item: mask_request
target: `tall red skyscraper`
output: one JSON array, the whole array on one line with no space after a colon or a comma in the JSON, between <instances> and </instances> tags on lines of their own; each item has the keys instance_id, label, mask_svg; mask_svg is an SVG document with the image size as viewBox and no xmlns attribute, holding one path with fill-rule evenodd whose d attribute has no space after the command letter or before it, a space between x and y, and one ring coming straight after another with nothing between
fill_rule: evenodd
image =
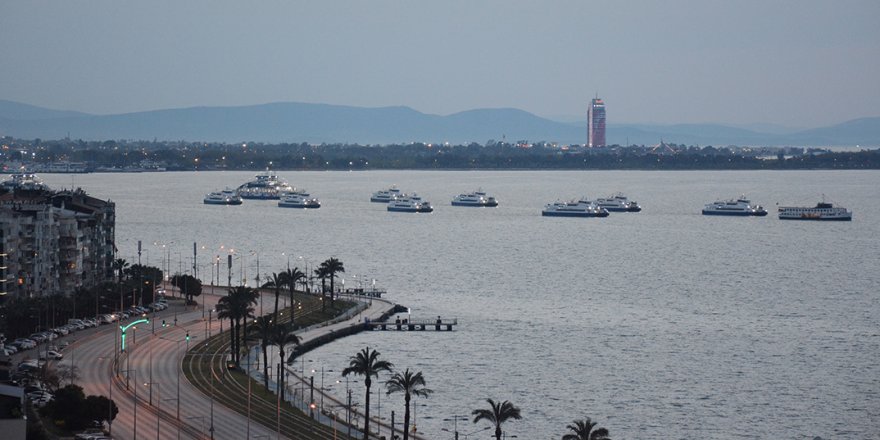
<instances>
[{"instance_id":1,"label":"tall red skyscraper","mask_svg":"<svg viewBox=\"0 0 880 440\"><path fill-rule=\"evenodd\" d=\"M595 99L592 99L590 107L588 111L588 147L598 147L606 145L605 126L606 115L604 101L597 96Z\"/></svg>"}]
</instances>

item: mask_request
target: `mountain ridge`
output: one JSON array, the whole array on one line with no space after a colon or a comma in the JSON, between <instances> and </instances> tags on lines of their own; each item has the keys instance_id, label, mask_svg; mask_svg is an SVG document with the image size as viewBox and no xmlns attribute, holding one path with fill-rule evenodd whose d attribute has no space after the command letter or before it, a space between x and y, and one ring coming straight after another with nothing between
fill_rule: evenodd
<instances>
[{"instance_id":1,"label":"mountain ridge","mask_svg":"<svg viewBox=\"0 0 880 440\"><path fill-rule=\"evenodd\" d=\"M272 143L287 142L383 144L418 142L484 143L491 139L545 141L566 144L582 144L586 142L586 124L554 121L517 108L487 108L467 110L444 116L423 113L406 106L391 106L370 108L330 104L283 102L238 106L200 106L102 115L56 110L0 99L0 134L22 138L75 138L87 140L124 139L144 139L231 142L251 141ZM864 117L829 126L784 133L770 133L724 124L609 124L606 136L609 144L656 144L661 141L692 145L717 145L880 146L880 117Z\"/></svg>"}]
</instances>

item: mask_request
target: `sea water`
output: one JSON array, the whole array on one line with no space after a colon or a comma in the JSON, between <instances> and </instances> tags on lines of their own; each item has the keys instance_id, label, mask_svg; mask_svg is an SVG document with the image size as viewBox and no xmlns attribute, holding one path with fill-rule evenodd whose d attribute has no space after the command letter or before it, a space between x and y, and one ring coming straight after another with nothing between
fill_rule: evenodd
<instances>
[{"instance_id":1,"label":"sea water","mask_svg":"<svg viewBox=\"0 0 880 440\"><path fill-rule=\"evenodd\" d=\"M314 381L344 401L347 384L340 374L351 356L368 345L401 370L421 371L433 393L428 399L414 398L416 429L430 439L452 439L454 428L463 436L489 426L469 422L471 410L488 407L485 399L508 400L522 409L522 420L505 423L506 436L527 439L560 438L573 420L588 417L610 430L612 438L878 438L880 434L880 196L880 171L372 171L364 172L282 172L278 174L322 200L318 210L280 209L274 201L246 200L242 206L202 205L204 194L249 181L253 172L192 172L125 174L42 175L53 188L79 186L94 196L116 202L119 257L137 263L137 241L142 241L141 262L192 273L193 243L197 243L196 271L205 284L227 281L226 255L234 249L232 278L254 284L254 278L294 265L310 269L331 256L343 261L345 286L387 289L386 298L410 308L409 319L459 319L454 332L371 332L348 337L309 353L292 367L316 376ZM620 191L643 205L641 213L613 213L607 218L542 218L541 207L556 200L605 197ZM813 206L822 197L854 211L853 222L794 222L777 220L775 204ZM382 204L368 202L370 193L393 185L431 201L436 211L430 214L388 213ZM706 217L699 214L704 204L742 195L769 209L767 218ZM375 395L389 375L382 375L373 385L372 415L403 422L403 395ZM451 207L452 196L480 188L499 199L498 208ZM348 383L354 403L363 405L363 380ZM490 438L492 430L472 434L468 438ZM220 255L220 270L210 262Z\"/></svg>"}]
</instances>

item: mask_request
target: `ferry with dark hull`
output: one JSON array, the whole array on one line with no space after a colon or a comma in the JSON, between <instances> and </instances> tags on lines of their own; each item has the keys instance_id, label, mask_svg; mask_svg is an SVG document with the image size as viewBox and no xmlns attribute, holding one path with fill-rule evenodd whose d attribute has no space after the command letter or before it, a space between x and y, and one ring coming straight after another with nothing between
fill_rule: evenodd
<instances>
[{"instance_id":1,"label":"ferry with dark hull","mask_svg":"<svg viewBox=\"0 0 880 440\"><path fill-rule=\"evenodd\" d=\"M779 207L778 210L779 219L784 220L802 220L825 221L852 221L852 211L842 207L834 207L832 203L827 202L823 200L814 207Z\"/></svg>"},{"instance_id":2,"label":"ferry with dark hull","mask_svg":"<svg viewBox=\"0 0 880 440\"><path fill-rule=\"evenodd\" d=\"M585 199L576 201L564 202L559 201L546 205L542 212L542 216L578 217L609 217L609 212L604 208L600 207L594 203Z\"/></svg>"},{"instance_id":3,"label":"ferry with dark hull","mask_svg":"<svg viewBox=\"0 0 880 440\"><path fill-rule=\"evenodd\" d=\"M764 208L759 205L752 205L750 201L743 196L737 199L722 201L718 201L705 205L702 211L702 215L725 216L765 216L769 213Z\"/></svg>"},{"instance_id":4,"label":"ferry with dark hull","mask_svg":"<svg viewBox=\"0 0 880 440\"><path fill-rule=\"evenodd\" d=\"M382 203L388 203L392 201L405 196L396 186L392 186L386 190L380 190L373 193L370 200L371 202Z\"/></svg>"},{"instance_id":5,"label":"ferry with dark hull","mask_svg":"<svg viewBox=\"0 0 880 440\"><path fill-rule=\"evenodd\" d=\"M454 197L451 203L454 206L483 207L498 207L498 201L492 196L487 195L485 192L480 189L471 193L463 193Z\"/></svg>"},{"instance_id":6,"label":"ferry with dark hull","mask_svg":"<svg viewBox=\"0 0 880 440\"><path fill-rule=\"evenodd\" d=\"M388 203L387 207L387 211L392 212L425 213L433 212L433 208L429 202L414 194L413 195L396 199Z\"/></svg>"},{"instance_id":7,"label":"ferry with dark hull","mask_svg":"<svg viewBox=\"0 0 880 440\"><path fill-rule=\"evenodd\" d=\"M282 194L289 192L293 192L293 189L285 179L281 178L271 170L267 170L256 175L254 179L245 183L238 187L238 193L244 199L271 200L279 200Z\"/></svg>"},{"instance_id":8,"label":"ferry with dark hull","mask_svg":"<svg viewBox=\"0 0 880 440\"><path fill-rule=\"evenodd\" d=\"M320 201L315 198L309 198L309 194L305 193L292 192L282 195L278 203L278 207L287 208L316 209L321 207Z\"/></svg>"},{"instance_id":9,"label":"ferry with dark hull","mask_svg":"<svg viewBox=\"0 0 880 440\"><path fill-rule=\"evenodd\" d=\"M213 192L205 196L203 200L203 204L222 205L240 205L243 203L242 199L236 190L234 190L227 188L226 190Z\"/></svg>"},{"instance_id":10,"label":"ferry with dark hull","mask_svg":"<svg viewBox=\"0 0 880 440\"><path fill-rule=\"evenodd\" d=\"M639 212L643 209L637 202L628 200L623 194L619 193L607 198L600 198L596 200L596 204L610 212Z\"/></svg>"}]
</instances>

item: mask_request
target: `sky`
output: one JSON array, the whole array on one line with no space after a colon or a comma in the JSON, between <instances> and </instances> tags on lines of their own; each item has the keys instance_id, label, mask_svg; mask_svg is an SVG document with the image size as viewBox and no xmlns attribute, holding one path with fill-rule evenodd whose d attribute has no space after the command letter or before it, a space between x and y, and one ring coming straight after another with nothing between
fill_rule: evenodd
<instances>
[{"instance_id":1,"label":"sky","mask_svg":"<svg viewBox=\"0 0 880 440\"><path fill-rule=\"evenodd\" d=\"M0 98L49 108L103 114L198 106L230 106L292 101L369 107L406 106L425 113L445 115L477 108L516 108L553 119L570 119L584 116L590 99L597 94L606 101L608 123L679 123L772 124L800 128L827 126L855 118L880 115L880 1L832 0L692 0L573 1L463 0L425 1L240 1L0 0Z\"/></svg>"}]
</instances>

